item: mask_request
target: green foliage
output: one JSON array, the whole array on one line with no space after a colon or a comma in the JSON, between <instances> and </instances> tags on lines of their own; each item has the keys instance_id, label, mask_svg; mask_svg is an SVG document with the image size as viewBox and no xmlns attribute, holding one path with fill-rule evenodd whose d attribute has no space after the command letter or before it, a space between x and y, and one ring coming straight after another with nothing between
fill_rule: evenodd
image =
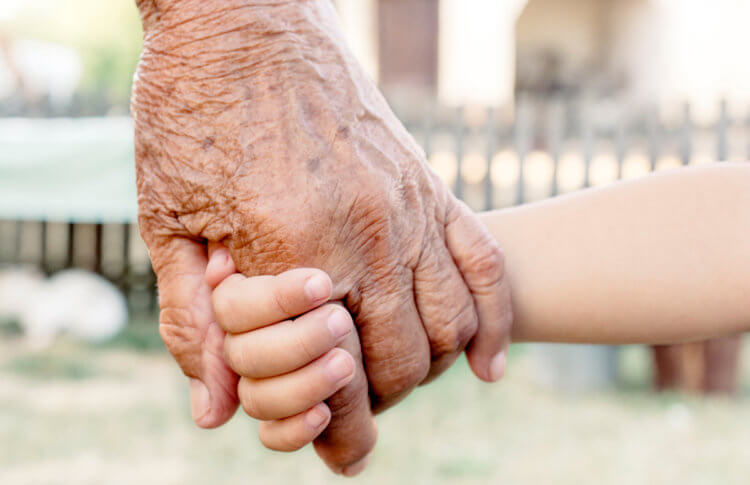
<instances>
[{"instance_id":1,"label":"green foliage","mask_svg":"<svg viewBox=\"0 0 750 485\"><path fill-rule=\"evenodd\" d=\"M84 64L83 76L79 91L81 97L94 97L121 108L127 107L131 89L133 73L138 60L142 42L142 30L134 0L38 0L23 3L18 15L7 25L0 24L0 34L4 30L10 33L11 38L30 39L59 43L75 49L81 56Z\"/></svg>"}]
</instances>

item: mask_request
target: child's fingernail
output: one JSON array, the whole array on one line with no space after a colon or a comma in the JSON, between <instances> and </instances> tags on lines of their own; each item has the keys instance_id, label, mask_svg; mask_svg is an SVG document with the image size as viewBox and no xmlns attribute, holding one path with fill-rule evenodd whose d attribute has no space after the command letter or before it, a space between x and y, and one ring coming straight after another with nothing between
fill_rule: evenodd
<instances>
[{"instance_id":1,"label":"child's fingernail","mask_svg":"<svg viewBox=\"0 0 750 485\"><path fill-rule=\"evenodd\" d=\"M492 381L497 381L501 379L504 375L506 367L506 352L502 351L495 356L490 363L489 376Z\"/></svg>"},{"instance_id":2,"label":"child's fingernail","mask_svg":"<svg viewBox=\"0 0 750 485\"><path fill-rule=\"evenodd\" d=\"M191 414L194 421L198 421L202 418L207 415L210 410L210 396L207 387L198 379L190 378L190 391Z\"/></svg>"},{"instance_id":3,"label":"child's fingernail","mask_svg":"<svg viewBox=\"0 0 750 485\"><path fill-rule=\"evenodd\" d=\"M352 376L354 369L351 357L342 352L337 352L327 363L325 368L329 378L333 383L338 383Z\"/></svg>"},{"instance_id":4,"label":"child's fingernail","mask_svg":"<svg viewBox=\"0 0 750 485\"><path fill-rule=\"evenodd\" d=\"M328 298L330 291L330 286L328 280L321 275L316 275L309 278L305 285L305 291L310 301L317 302Z\"/></svg>"},{"instance_id":5,"label":"child's fingernail","mask_svg":"<svg viewBox=\"0 0 750 485\"><path fill-rule=\"evenodd\" d=\"M327 324L330 332L335 339L338 340L344 337L350 332L352 327L348 316L343 309L336 308L331 313L328 318Z\"/></svg>"},{"instance_id":6,"label":"child's fingernail","mask_svg":"<svg viewBox=\"0 0 750 485\"><path fill-rule=\"evenodd\" d=\"M305 417L305 421L308 426L312 429L317 429L321 427L325 422L328 418L328 413L324 410L323 405L319 404L306 413Z\"/></svg>"}]
</instances>

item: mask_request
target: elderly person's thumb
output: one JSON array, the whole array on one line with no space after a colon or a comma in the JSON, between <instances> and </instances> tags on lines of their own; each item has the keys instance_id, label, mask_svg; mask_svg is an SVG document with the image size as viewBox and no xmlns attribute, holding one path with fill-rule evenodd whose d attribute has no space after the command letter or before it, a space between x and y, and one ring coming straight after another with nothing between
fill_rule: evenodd
<instances>
[{"instance_id":1,"label":"elderly person's thumb","mask_svg":"<svg viewBox=\"0 0 750 485\"><path fill-rule=\"evenodd\" d=\"M160 313L159 328L162 339L186 376L191 379L189 384L192 417L197 425L203 428L212 428L222 425L232 417L238 407L237 388L238 377L225 363L223 357L224 332L215 321L210 298L212 287L206 282L206 272L208 260L206 245L181 237L165 237L149 241L150 255L158 280Z\"/></svg>"}]
</instances>

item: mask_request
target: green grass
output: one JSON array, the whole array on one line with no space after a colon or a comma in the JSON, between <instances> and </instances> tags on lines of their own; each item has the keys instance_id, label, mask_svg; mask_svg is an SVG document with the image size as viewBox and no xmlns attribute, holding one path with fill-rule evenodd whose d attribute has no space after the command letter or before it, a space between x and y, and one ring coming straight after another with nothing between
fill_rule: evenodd
<instances>
[{"instance_id":1,"label":"green grass","mask_svg":"<svg viewBox=\"0 0 750 485\"><path fill-rule=\"evenodd\" d=\"M165 348L158 331L157 316L155 315L146 313L133 316L129 324L124 331L111 340L97 345L96 348L103 349L117 348L118 349L127 349L144 352L162 352Z\"/></svg>"},{"instance_id":2,"label":"green grass","mask_svg":"<svg viewBox=\"0 0 750 485\"><path fill-rule=\"evenodd\" d=\"M92 347L63 340L44 352L25 351L14 339L0 341L0 483L25 484L47 483L260 484L318 484L341 483L405 485L426 484L634 484L747 484L748 450L750 446L750 401L746 392L738 399L701 399L674 394L651 394L647 349L632 346L621 353L622 385L609 391L582 393L560 393L534 385L529 368L534 354L517 345L511 353L507 378L498 385L483 384L472 377L463 359L436 382L419 389L398 406L378 418L380 438L369 469L355 482L331 476L309 448L291 456L265 450L257 441L254 422L239 412L229 424L213 431L198 430L190 420L186 380L159 341L153 316L144 316L113 343ZM749 388L750 368L745 360L743 370L743 389Z\"/></svg>"},{"instance_id":3,"label":"green grass","mask_svg":"<svg viewBox=\"0 0 750 485\"><path fill-rule=\"evenodd\" d=\"M97 367L91 365L91 361L77 354L59 353L31 353L23 354L8 360L3 367L3 371L17 375L35 379L53 379L76 380L91 378L98 375Z\"/></svg>"}]
</instances>

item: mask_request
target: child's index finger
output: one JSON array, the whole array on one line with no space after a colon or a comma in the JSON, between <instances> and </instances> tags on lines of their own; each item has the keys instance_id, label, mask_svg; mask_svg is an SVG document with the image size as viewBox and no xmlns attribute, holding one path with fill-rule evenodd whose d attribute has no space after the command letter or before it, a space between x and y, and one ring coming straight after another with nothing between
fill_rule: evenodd
<instances>
[{"instance_id":1,"label":"child's index finger","mask_svg":"<svg viewBox=\"0 0 750 485\"><path fill-rule=\"evenodd\" d=\"M331 297L332 282L326 273L317 269L303 268L288 271L277 276L268 276L246 277L240 274L231 275L218 285L211 296L217 323L229 333L242 333L296 317L325 303Z\"/></svg>"}]
</instances>

